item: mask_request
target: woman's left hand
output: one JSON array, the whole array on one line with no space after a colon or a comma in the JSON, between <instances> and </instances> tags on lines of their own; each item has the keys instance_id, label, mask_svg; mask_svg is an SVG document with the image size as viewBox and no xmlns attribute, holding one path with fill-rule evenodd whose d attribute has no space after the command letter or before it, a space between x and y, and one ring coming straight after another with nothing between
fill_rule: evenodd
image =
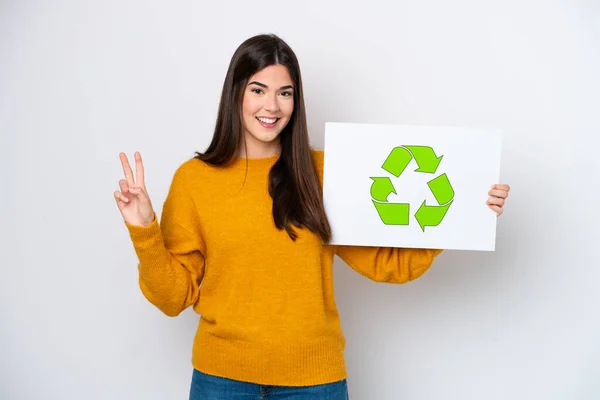
<instances>
[{"instance_id":1,"label":"woman's left hand","mask_svg":"<svg viewBox=\"0 0 600 400\"><path fill-rule=\"evenodd\" d=\"M488 193L490 196L486 203L487 203L489 207L497 213L497 216L500 216L503 212L503 207L505 203L508 196L510 190L510 186L506 184L494 184L491 189Z\"/></svg>"}]
</instances>

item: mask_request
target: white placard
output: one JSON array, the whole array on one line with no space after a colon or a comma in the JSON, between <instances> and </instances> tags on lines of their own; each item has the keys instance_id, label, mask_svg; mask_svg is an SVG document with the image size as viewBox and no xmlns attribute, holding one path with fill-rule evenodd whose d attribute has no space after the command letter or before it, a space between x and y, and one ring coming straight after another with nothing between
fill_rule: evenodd
<instances>
[{"instance_id":1,"label":"white placard","mask_svg":"<svg viewBox=\"0 0 600 400\"><path fill-rule=\"evenodd\" d=\"M324 188L324 202L333 233L332 244L349 245L494 251L496 237L496 213L486 205L491 184L499 183L502 132L498 129L428 126L382 125L346 123L327 123L325 131Z\"/></svg>"}]
</instances>

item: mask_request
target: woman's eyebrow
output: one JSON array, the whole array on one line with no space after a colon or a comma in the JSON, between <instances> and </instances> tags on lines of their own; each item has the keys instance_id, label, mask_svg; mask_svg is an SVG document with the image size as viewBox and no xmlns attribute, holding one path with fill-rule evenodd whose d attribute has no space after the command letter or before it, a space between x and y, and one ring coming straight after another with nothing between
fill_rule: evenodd
<instances>
[{"instance_id":1,"label":"woman's eyebrow","mask_svg":"<svg viewBox=\"0 0 600 400\"><path fill-rule=\"evenodd\" d=\"M268 88L268 86L260 82L256 81L253 81L248 84L249 85L250 85L254 84L261 87L266 88ZM285 85L287 86L283 86L278 90L293 89L293 86L291 85Z\"/></svg>"}]
</instances>

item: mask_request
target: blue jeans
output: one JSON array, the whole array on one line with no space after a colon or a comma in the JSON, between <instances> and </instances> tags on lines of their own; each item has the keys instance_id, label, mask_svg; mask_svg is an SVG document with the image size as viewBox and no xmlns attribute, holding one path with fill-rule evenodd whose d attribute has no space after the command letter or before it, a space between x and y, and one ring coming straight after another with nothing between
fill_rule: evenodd
<instances>
[{"instance_id":1,"label":"blue jeans","mask_svg":"<svg viewBox=\"0 0 600 400\"><path fill-rule=\"evenodd\" d=\"M303 387L287 386L272 386L243 382L205 374L195 369L194 368L191 385L189 400L278 400L282 399L291 400L348 400L347 384L345 379L337 382L319 385Z\"/></svg>"}]
</instances>

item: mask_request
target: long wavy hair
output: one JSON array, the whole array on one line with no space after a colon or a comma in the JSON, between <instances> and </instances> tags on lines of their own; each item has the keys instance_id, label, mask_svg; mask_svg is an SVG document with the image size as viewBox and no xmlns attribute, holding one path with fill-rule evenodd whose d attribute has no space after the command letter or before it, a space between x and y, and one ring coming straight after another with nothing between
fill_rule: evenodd
<instances>
[{"instance_id":1,"label":"long wavy hair","mask_svg":"<svg viewBox=\"0 0 600 400\"><path fill-rule=\"evenodd\" d=\"M293 241L298 237L294 227L305 227L321 237L323 242L328 243L331 238L331 230L324 208L321 187L309 142L301 76L298 60L291 48L280 38L272 34L255 36L248 39L239 46L233 55L224 81L214 134L210 144L204 153L197 152L195 157L213 166L225 166L237 155L241 145L245 144L242 114L242 104L244 92L250 78L259 71L271 65L282 65L286 67L294 83L294 109L290 120L279 136L281 149L281 154L269 172L269 193L273 200L272 214L277 229L285 229Z\"/></svg>"}]
</instances>

